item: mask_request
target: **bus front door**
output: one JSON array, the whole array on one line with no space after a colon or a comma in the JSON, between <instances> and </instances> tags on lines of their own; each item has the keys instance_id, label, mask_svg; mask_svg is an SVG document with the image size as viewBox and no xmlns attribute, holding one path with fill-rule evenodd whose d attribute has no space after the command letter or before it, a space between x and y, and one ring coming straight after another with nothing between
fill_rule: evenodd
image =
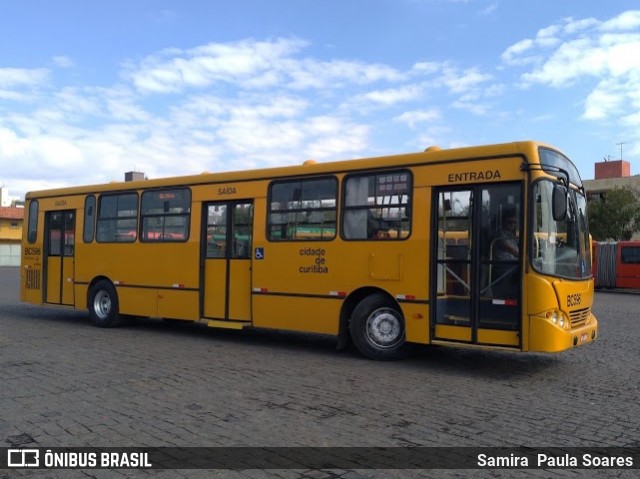
<instances>
[{"instance_id":1,"label":"bus front door","mask_svg":"<svg viewBox=\"0 0 640 479\"><path fill-rule=\"evenodd\" d=\"M203 233L204 289L202 309L204 318L219 320L247 322L251 320L251 263L253 216L253 203L249 201L230 201L204 204Z\"/></svg>"},{"instance_id":2,"label":"bus front door","mask_svg":"<svg viewBox=\"0 0 640 479\"><path fill-rule=\"evenodd\" d=\"M431 336L434 340L513 348L521 348L521 273L522 253L519 245L522 234L522 185L518 183L498 184L455 188L439 189L434 200L434 217L438 219L434 223L434 249L432 253L436 259L432 271L432 293ZM509 254L501 250L508 242L514 246Z\"/></svg>"},{"instance_id":3,"label":"bus front door","mask_svg":"<svg viewBox=\"0 0 640 479\"><path fill-rule=\"evenodd\" d=\"M74 210L47 212L45 218L45 258L46 256L44 302L54 304L74 305L74 283L75 279L74 268L75 240L75 222L76 214Z\"/></svg>"}]
</instances>

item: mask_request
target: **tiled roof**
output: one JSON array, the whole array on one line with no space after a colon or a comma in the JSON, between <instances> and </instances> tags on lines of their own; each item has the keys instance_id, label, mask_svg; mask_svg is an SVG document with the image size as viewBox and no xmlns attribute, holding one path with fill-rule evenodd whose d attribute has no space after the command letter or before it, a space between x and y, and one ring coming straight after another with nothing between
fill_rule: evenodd
<instances>
[{"instance_id":1,"label":"tiled roof","mask_svg":"<svg viewBox=\"0 0 640 479\"><path fill-rule=\"evenodd\" d=\"M22 220L24 217L24 208L4 207L0 207L0 219L13 219Z\"/></svg>"}]
</instances>

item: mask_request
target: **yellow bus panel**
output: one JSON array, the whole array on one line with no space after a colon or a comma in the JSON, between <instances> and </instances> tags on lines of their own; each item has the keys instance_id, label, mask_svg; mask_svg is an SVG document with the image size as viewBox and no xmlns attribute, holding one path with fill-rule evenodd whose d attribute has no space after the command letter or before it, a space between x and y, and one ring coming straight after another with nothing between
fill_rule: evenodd
<instances>
[{"instance_id":1,"label":"yellow bus panel","mask_svg":"<svg viewBox=\"0 0 640 479\"><path fill-rule=\"evenodd\" d=\"M253 306L254 316L253 325L259 327L328 334L334 335L338 333L338 320L340 312L341 302L337 299L331 299L307 297L284 296L263 294L253 294Z\"/></svg>"},{"instance_id":2,"label":"yellow bus panel","mask_svg":"<svg viewBox=\"0 0 640 479\"><path fill-rule=\"evenodd\" d=\"M486 329L478 329L477 334L477 342L480 344L484 344L506 346L512 346L519 347L519 335L517 331L506 331Z\"/></svg>"},{"instance_id":3,"label":"yellow bus panel","mask_svg":"<svg viewBox=\"0 0 640 479\"><path fill-rule=\"evenodd\" d=\"M180 319L186 319L193 320L198 317L199 293L198 291L175 289L158 289L157 294L158 316L163 318Z\"/></svg>"}]
</instances>

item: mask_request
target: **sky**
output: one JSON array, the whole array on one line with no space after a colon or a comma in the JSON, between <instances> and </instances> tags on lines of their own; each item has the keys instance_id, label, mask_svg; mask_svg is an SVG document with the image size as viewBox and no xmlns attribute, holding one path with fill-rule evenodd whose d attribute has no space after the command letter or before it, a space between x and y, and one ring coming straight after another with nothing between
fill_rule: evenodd
<instances>
[{"instance_id":1,"label":"sky","mask_svg":"<svg viewBox=\"0 0 640 479\"><path fill-rule=\"evenodd\" d=\"M309 159L321 162L421 151L432 144L447 148L534 139L555 145L575 162L584 180L593 178L595 161L625 159L631 163L631 174L640 174L640 2L621 0L115 0L0 0L0 184L16 199L31 190L123 180L125 171L142 171L150 178L300 164Z\"/></svg>"}]
</instances>

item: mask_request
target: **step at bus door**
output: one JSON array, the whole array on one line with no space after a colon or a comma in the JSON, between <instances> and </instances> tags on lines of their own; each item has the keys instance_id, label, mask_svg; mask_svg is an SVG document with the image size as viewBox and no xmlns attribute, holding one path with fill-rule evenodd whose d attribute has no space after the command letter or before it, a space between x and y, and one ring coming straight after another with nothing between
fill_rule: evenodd
<instances>
[{"instance_id":1,"label":"step at bus door","mask_svg":"<svg viewBox=\"0 0 640 479\"><path fill-rule=\"evenodd\" d=\"M45 267L44 271L45 277L45 283L44 299L45 303L70 305L74 305L74 286L75 276L74 269L76 212L71 210L51 211L46 213L45 220Z\"/></svg>"},{"instance_id":2,"label":"step at bus door","mask_svg":"<svg viewBox=\"0 0 640 479\"><path fill-rule=\"evenodd\" d=\"M204 318L234 321L251 321L251 282L253 211L253 202L243 201L213 202L204 205L203 232L203 243L204 280L202 309Z\"/></svg>"},{"instance_id":3,"label":"step at bus door","mask_svg":"<svg viewBox=\"0 0 640 479\"><path fill-rule=\"evenodd\" d=\"M522 252L520 247L522 234L522 183L503 183L438 189L434 199L434 243L432 253L436 259L432 268L432 292L431 337L436 341L457 342L500 347L521 348L521 277ZM515 244L515 252L509 255L499 249L505 245L505 238Z\"/></svg>"}]
</instances>

